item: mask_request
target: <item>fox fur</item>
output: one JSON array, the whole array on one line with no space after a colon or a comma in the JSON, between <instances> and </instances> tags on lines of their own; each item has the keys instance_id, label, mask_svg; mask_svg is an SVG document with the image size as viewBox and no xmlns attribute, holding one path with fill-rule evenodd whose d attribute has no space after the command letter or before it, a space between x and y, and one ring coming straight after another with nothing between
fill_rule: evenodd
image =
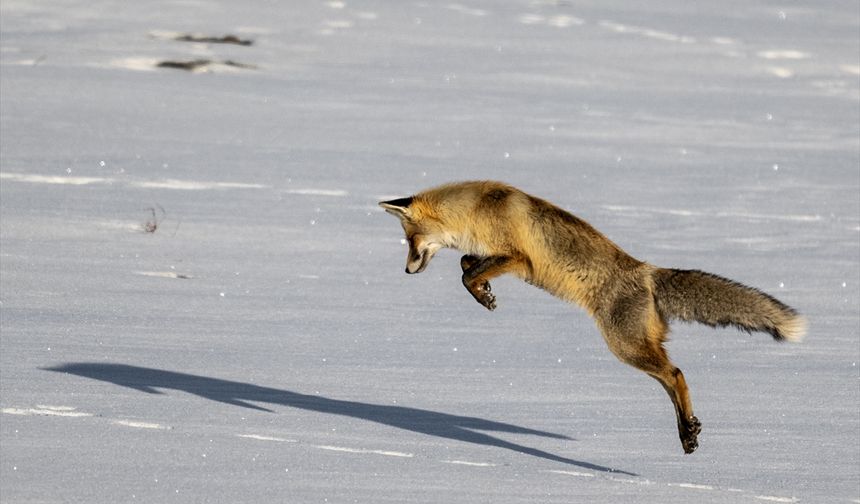
<instances>
[{"instance_id":1,"label":"fox fur","mask_svg":"<svg viewBox=\"0 0 860 504\"><path fill-rule=\"evenodd\" d=\"M799 341L805 335L806 321L795 310L761 291L713 274L695 270L666 269L635 259L585 221L550 203L502 183L490 181L473 181L443 185L408 197L379 203L383 208L400 219L409 247L405 272L412 274L423 271L439 249L452 248L461 251L462 282L478 303L492 311L497 305L489 281L499 275L510 273L565 300L582 306L594 319L611 351L622 361L643 371L661 383L674 405L679 435L685 453L692 453L697 447L701 424L694 414L687 385L682 372L672 364L663 345L667 338L669 322L675 320L699 322L714 327L733 326L742 330L766 332L777 340Z\"/></svg>"}]
</instances>

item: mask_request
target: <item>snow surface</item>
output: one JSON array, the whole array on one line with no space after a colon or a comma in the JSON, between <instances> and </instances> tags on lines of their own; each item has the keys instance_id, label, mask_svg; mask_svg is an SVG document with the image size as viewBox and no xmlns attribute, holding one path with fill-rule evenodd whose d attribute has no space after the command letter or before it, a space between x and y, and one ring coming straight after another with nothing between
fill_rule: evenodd
<instances>
[{"instance_id":1,"label":"snow surface","mask_svg":"<svg viewBox=\"0 0 860 504\"><path fill-rule=\"evenodd\" d=\"M5 0L0 5L0 127L0 232L0 501L9 502L563 503L860 502L860 13L856 2L538 1L403 2L371 0L297 2ZM655 381L615 360L584 312L508 277L494 282L500 308L491 314L475 303L460 284L457 254L442 251L423 275L405 276L400 226L375 203L453 179L501 179L556 202L594 224L634 255L658 265L704 269L762 288L802 311L810 320L809 336L801 345L776 344L767 335L676 325L670 351L686 375L703 429L697 453L683 456L669 400ZM176 41L183 34L251 39L251 46ZM210 61L195 72L155 67L161 61Z\"/></svg>"}]
</instances>

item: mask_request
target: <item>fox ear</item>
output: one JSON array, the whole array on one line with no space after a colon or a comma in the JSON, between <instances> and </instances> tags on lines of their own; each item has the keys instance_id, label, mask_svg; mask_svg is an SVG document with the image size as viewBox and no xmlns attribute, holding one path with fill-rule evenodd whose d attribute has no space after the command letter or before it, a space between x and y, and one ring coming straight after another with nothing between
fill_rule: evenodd
<instances>
[{"instance_id":1,"label":"fox ear","mask_svg":"<svg viewBox=\"0 0 860 504\"><path fill-rule=\"evenodd\" d=\"M412 215L412 211L409 208L413 201L413 197L409 197L396 199L393 200L380 202L379 204L385 211L402 219L410 219Z\"/></svg>"}]
</instances>

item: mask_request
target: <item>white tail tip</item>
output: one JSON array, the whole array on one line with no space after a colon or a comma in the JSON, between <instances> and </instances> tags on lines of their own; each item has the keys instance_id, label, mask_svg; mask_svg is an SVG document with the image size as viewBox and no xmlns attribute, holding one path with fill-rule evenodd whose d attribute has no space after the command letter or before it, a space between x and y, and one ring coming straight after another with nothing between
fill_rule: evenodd
<instances>
[{"instance_id":1,"label":"white tail tip","mask_svg":"<svg viewBox=\"0 0 860 504\"><path fill-rule=\"evenodd\" d=\"M802 316L798 315L780 325L779 330L780 334L788 341L793 342L798 342L802 341L806 334L808 325L806 319Z\"/></svg>"}]
</instances>

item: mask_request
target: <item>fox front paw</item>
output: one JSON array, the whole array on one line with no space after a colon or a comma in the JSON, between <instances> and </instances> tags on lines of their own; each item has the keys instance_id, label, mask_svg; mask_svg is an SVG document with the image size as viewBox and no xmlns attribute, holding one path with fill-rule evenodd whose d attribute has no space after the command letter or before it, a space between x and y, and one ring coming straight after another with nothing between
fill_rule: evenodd
<instances>
[{"instance_id":1,"label":"fox front paw","mask_svg":"<svg viewBox=\"0 0 860 504\"><path fill-rule=\"evenodd\" d=\"M489 282L485 282L485 283L476 289L477 293L472 292L477 301L486 308L492 312L496 307L496 299L494 294L492 294L491 289Z\"/></svg>"}]
</instances>

